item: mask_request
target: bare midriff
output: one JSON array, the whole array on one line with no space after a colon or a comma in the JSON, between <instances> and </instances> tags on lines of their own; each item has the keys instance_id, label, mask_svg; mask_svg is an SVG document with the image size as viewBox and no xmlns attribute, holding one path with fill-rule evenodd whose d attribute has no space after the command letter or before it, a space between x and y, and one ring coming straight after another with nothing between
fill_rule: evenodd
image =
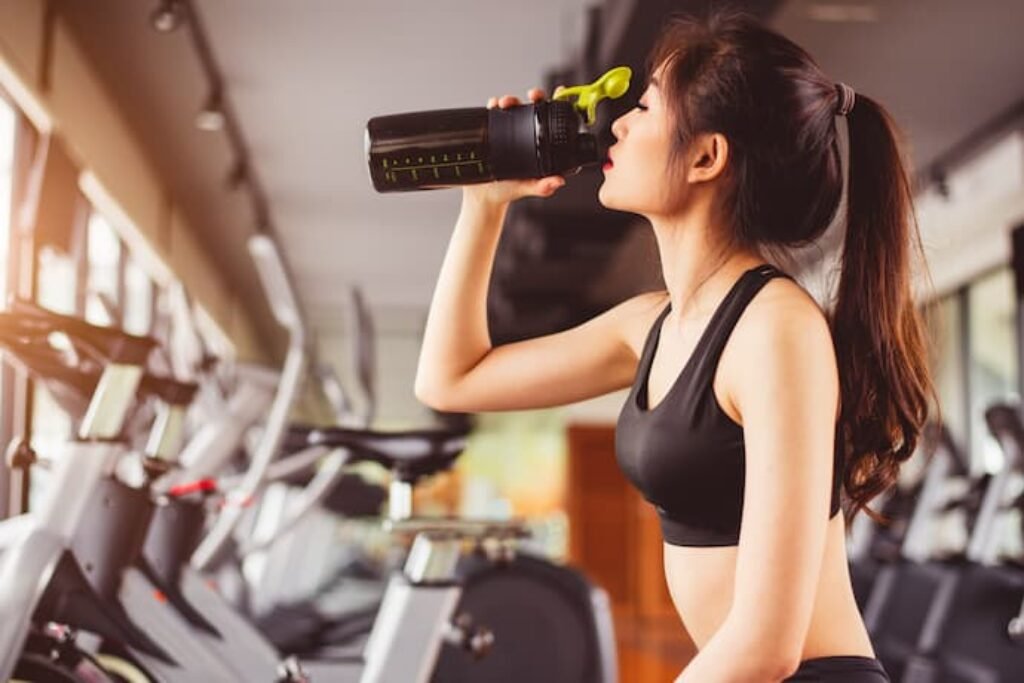
<instances>
[{"instance_id":1,"label":"bare midriff","mask_svg":"<svg viewBox=\"0 0 1024 683\"><path fill-rule=\"evenodd\" d=\"M738 547L696 547L676 546L665 543L664 548L664 565L667 583L673 602L687 632L698 649L702 648L723 623L731 607ZM829 521L825 552L808 633L802 650L801 661L821 657L846 655L875 656L852 591L845 548L843 515L839 514ZM757 611L755 606L747 613L756 618Z\"/></svg>"}]
</instances>

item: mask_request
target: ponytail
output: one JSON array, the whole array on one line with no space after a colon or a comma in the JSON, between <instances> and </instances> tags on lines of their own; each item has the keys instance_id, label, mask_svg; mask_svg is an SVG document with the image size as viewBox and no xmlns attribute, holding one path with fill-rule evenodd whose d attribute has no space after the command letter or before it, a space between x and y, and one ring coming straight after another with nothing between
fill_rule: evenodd
<instances>
[{"instance_id":1,"label":"ponytail","mask_svg":"<svg viewBox=\"0 0 1024 683\"><path fill-rule=\"evenodd\" d=\"M913 454L928 414L929 397L934 395L928 364L925 326L912 298L911 245L923 259L923 252L912 204L912 192L891 118L877 102L857 92L854 106L848 114L849 160L846 229L839 286L831 323L840 375L841 409L841 437L845 456L844 485L849 501L845 509L848 522L861 508L875 521L882 521L878 514L866 506L868 501L895 483L901 465Z\"/></svg>"}]
</instances>

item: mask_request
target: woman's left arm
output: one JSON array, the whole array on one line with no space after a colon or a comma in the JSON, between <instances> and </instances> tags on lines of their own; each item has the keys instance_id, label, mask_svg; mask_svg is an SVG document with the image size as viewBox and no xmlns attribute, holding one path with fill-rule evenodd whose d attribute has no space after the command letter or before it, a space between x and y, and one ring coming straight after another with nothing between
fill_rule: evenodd
<instances>
[{"instance_id":1,"label":"woman's left arm","mask_svg":"<svg viewBox=\"0 0 1024 683\"><path fill-rule=\"evenodd\" d=\"M744 501L735 576L733 603L722 625L679 676L675 683L761 683L784 680L798 668L803 645L809 628L825 547L832 484L833 452L839 391L839 380L831 334L821 311L809 300L796 302L791 297L787 303L750 309L746 334L736 335L737 380L731 398L742 417L746 462Z\"/></svg>"}]
</instances>

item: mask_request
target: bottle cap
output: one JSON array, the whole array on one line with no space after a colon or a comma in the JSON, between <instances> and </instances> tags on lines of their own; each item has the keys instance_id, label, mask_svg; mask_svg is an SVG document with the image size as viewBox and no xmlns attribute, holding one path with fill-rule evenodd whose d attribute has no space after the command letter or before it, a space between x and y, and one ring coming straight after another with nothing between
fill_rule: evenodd
<instances>
[{"instance_id":1,"label":"bottle cap","mask_svg":"<svg viewBox=\"0 0 1024 683\"><path fill-rule=\"evenodd\" d=\"M632 72L629 66L620 66L609 70L592 83L583 85L557 88L551 99L567 101L572 97L577 97L574 105L578 110L585 113L587 125L593 125L596 120L596 105L603 99L607 98L616 99L622 96L628 91Z\"/></svg>"}]
</instances>

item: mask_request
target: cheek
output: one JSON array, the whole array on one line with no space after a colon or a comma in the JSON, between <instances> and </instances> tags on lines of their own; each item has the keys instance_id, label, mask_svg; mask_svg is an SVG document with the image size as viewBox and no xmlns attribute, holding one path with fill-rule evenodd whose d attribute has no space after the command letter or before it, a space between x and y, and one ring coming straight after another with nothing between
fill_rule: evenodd
<instances>
[{"instance_id":1,"label":"cheek","mask_svg":"<svg viewBox=\"0 0 1024 683\"><path fill-rule=\"evenodd\" d=\"M616 167L613 171L623 171L616 180L620 180L629 185L638 196L650 197L657 197L663 192L667 182L666 173L667 154L662 140L653 136L636 140L622 168Z\"/></svg>"},{"instance_id":2,"label":"cheek","mask_svg":"<svg viewBox=\"0 0 1024 683\"><path fill-rule=\"evenodd\" d=\"M662 211L677 199L678 195L667 173L669 156L670 134L661 121L650 118L643 120L634 120L616 156L615 166L607 172L598 194L599 201L607 207L644 213Z\"/></svg>"},{"instance_id":3,"label":"cheek","mask_svg":"<svg viewBox=\"0 0 1024 683\"><path fill-rule=\"evenodd\" d=\"M679 180L673 180L667 172L668 154L664 140L652 139L631 139L628 153L625 149L611 171L607 172L598 192L598 201L608 208L644 214L663 213L679 203L681 192L685 193L683 188L677 187Z\"/></svg>"},{"instance_id":4,"label":"cheek","mask_svg":"<svg viewBox=\"0 0 1024 683\"><path fill-rule=\"evenodd\" d=\"M630 173L640 175L648 182L663 174L667 158L666 151L666 140L656 131L645 127L637 129L632 138L628 140L628 150L624 160L629 169Z\"/></svg>"},{"instance_id":5,"label":"cheek","mask_svg":"<svg viewBox=\"0 0 1024 683\"><path fill-rule=\"evenodd\" d=\"M598 192L598 201L607 208L643 213L654 210L662 204L662 194L664 190L664 180L661 173L656 173L653 165L647 159L630 159L617 163L612 170L607 172Z\"/></svg>"}]
</instances>

